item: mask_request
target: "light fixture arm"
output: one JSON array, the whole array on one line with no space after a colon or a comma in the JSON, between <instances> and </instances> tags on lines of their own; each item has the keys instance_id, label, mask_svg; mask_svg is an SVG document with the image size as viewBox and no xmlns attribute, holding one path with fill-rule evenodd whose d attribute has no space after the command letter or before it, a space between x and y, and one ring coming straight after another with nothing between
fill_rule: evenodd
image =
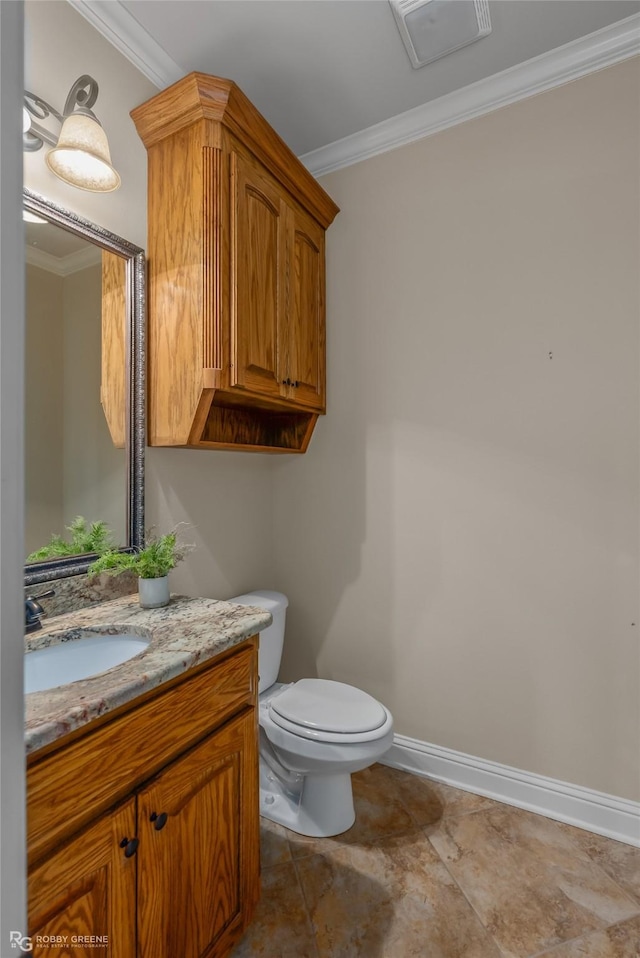
<instances>
[{"instance_id":1,"label":"light fixture arm","mask_svg":"<svg viewBox=\"0 0 640 958\"><path fill-rule=\"evenodd\" d=\"M64 117L68 116L75 111L76 107L81 108L82 112L92 116L93 119L97 119L91 110L97 99L99 90L98 85L95 79L88 75L83 75L75 81L70 90L65 103L64 112Z\"/></svg>"},{"instance_id":2,"label":"light fixture arm","mask_svg":"<svg viewBox=\"0 0 640 958\"><path fill-rule=\"evenodd\" d=\"M28 131L23 133L23 150L30 152L34 152L40 149L45 142L53 146L56 145L58 137L36 122L32 120ZM41 98L25 90L24 97L24 108L30 116L38 120L45 120L52 115L62 124L63 118L57 110Z\"/></svg>"},{"instance_id":3,"label":"light fixture arm","mask_svg":"<svg viewBox=\"0 0 640 958\"><path fill-rule=\"evenodd\" d=\"M96 103L99 90L96 80L88 75L83 75L75 81L70 90L65 103L63 115L59 113L56 109L40 97L27 91L24 94L24 108L33 119L28 131L23 134L23 150L30 152L38 151L46 143L55 147L59 137L34 120L45 120L52 116L62 125L65 118L75 112L90 116L94 120L99 123L98 119L90 108Z\"/></svg>"}]
</instances>

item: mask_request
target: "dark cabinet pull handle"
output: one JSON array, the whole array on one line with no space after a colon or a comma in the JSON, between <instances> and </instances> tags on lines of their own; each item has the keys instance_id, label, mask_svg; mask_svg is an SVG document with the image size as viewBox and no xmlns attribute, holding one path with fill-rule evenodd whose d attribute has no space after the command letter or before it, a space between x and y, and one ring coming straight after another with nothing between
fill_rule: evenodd
<instances>
[{"instance_id":1,"label":"dark cabinet pull handle","mask_svg":"<svg viewBox=\"0 0 640 958\"><path fill-rule=\"evenodd\" d=\"M293 384L295 388L298 388L299 384L299 381L295 381Z\"/></svg>"},{"instance_id":2,"label":"dark cabinet pull handle","mask_svg":"<svg viewBox=\"0 0 640 958\"><path fill-rule=\"evenodd\" d=\"M150 816L150 821L154 823L154 828L157 830L161 830L165 825L167 821L167 813L163 812L158 815L155 811Z\"/></svg>"},{"instance_id":3,"label":"dark cabinet pull handle","mask_svg":"<svg viewBox=\"0 0 640 958\"><path fill-rule=\"evenodd\" d=\"M286 385L287 384L287 380L285 379L283 379L282 382L283 385Z\"/></svg>"},{"instance_id":4,"label":"dark cabinet pull handle","mask_svg":"<svg viewBox=\"0 0 640 958\"><path fill-rule=\"evenodd\" d=\"M126 858L132 857L136 853L139 843L139 838L134 838L130 840L125 836L120 843L120 847L124 849L124 854Z\"/></svg>"}]
</instances>

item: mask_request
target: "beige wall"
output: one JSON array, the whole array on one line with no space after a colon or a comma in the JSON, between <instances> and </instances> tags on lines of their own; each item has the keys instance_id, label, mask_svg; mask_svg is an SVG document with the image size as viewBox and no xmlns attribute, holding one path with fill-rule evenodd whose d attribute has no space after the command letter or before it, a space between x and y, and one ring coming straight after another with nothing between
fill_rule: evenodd
<instances>
[{"instance_id":1,"label":"beige wall","mask_svg":"<svg viewBox=\"0 0 640 958\"><path fill-rule=\"evenodd\" d=\"M252 589L271 587L273 578L273 515L272 492L273 463L271 457L256 454L177 449L147 449L147 518L162 531L184 522L183 540L196 546L195 550L172 574L172 589L185 594L225 599Z\"/></svg>"},{"instance_id":2,"label":"beige wall","mask_svg":"<svg viewBox=\"0 0 640 958\"><path fill-rule=\"evenodd\" d=\"M361 685L390 706L398 733L632 799L640 798L638 562L639 76L637 62L629 62L323 178L323 184L342 209L328 235L328 413L304 458L274 464L276 584L291 597L284 677L315 674Z\"/></svg>"},{"instance_id":3,"label":"beige wall","mask_svg":"<svg viewBox=\"0 0 640 958\"><path fill-rule=\"evenodd\" d=\"M26 265L25 388L25 414L27 425L25 432L25 555L47 543L53 533L61 531L63 526L63 401L64 379L62 374L63 364L63 278L33 265Z\"/></svg>"},{"instance_id":4,"label":"beige wall","mask_svg":"<svg viewBox=\"0 0 640 958\"><path fill-rule=\"evenodd\" d=\"M172 575L172 589L193 594L223 598L269 583L266 578L272 574L272 460L268 457L248 454L212 453L188 450L148 449L146 459L146 525L162 532L183 521L193 526L184 536L198 547ZM25 156L25 186L142 246L146 247L146 153L129 116L130 110L157 92L154 86L64 0L26 0L25 7L25 86L56 105L63 103L73 81L85 71L97 78L101 92L94 109L108 133L113 163L122 175L122 187L116 193L103 195L90 194L67 186L47 171L42 152Z\"/></svg>"}]
</instances>

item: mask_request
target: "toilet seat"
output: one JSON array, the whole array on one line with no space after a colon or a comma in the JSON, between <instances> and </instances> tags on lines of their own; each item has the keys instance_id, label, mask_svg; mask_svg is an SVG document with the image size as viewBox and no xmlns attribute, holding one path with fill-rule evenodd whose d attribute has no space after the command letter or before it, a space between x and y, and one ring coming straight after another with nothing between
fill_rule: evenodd
<instances>
[{"instance_id":1,"label":"toilet seat","mask_svg":"<svg viewBox=\"0 0 640 958\"><path fill-rule=\"evenodd\" d=\"M361 690L346 684L330 680L314 679L303 679L287 687L269 702L269 717L274 724L300 737L321 742L350 743L372 741L385 735L392 723L390 713L374 698Z\"/></svg>"}]
</instances>

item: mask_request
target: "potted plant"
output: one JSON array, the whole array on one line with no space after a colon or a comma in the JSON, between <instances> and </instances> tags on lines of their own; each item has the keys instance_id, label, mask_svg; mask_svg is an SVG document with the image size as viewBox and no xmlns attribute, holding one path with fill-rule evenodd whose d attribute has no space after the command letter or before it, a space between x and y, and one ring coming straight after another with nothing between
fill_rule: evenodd
<instances>
[{"instance_id":1,"label":"potted plant","mask_svg":"<svg viewBox=\"0 0 640 958\"><path fill-rule=\"evenodd\" d=\"M156 608L168 605L170 597L168 579L168 574L185 556L193 546L178 544L178 532L174 531L158 537L149 532L143 548L131 553L110 550L102 554L87 570L89 576L93 576L103 573L115 575L130 571L138 576L139 601L142 608Z\"/></svg>"},{"instance_id":2,"label":"potted plant","mask_svg":"<svg viewBox=\"0 0 640 958\"><path fill-rule=\"evenodd\" d=\"M33 562L56 558L89 553L96 553L100 555L113 548L112 534L103 520L90 523L82 516L76 516L66 529L71 535L70 540L64 539L60 534L53 534L48 544L29 554L26 561Z\"/></svg>"}]
</instances>

